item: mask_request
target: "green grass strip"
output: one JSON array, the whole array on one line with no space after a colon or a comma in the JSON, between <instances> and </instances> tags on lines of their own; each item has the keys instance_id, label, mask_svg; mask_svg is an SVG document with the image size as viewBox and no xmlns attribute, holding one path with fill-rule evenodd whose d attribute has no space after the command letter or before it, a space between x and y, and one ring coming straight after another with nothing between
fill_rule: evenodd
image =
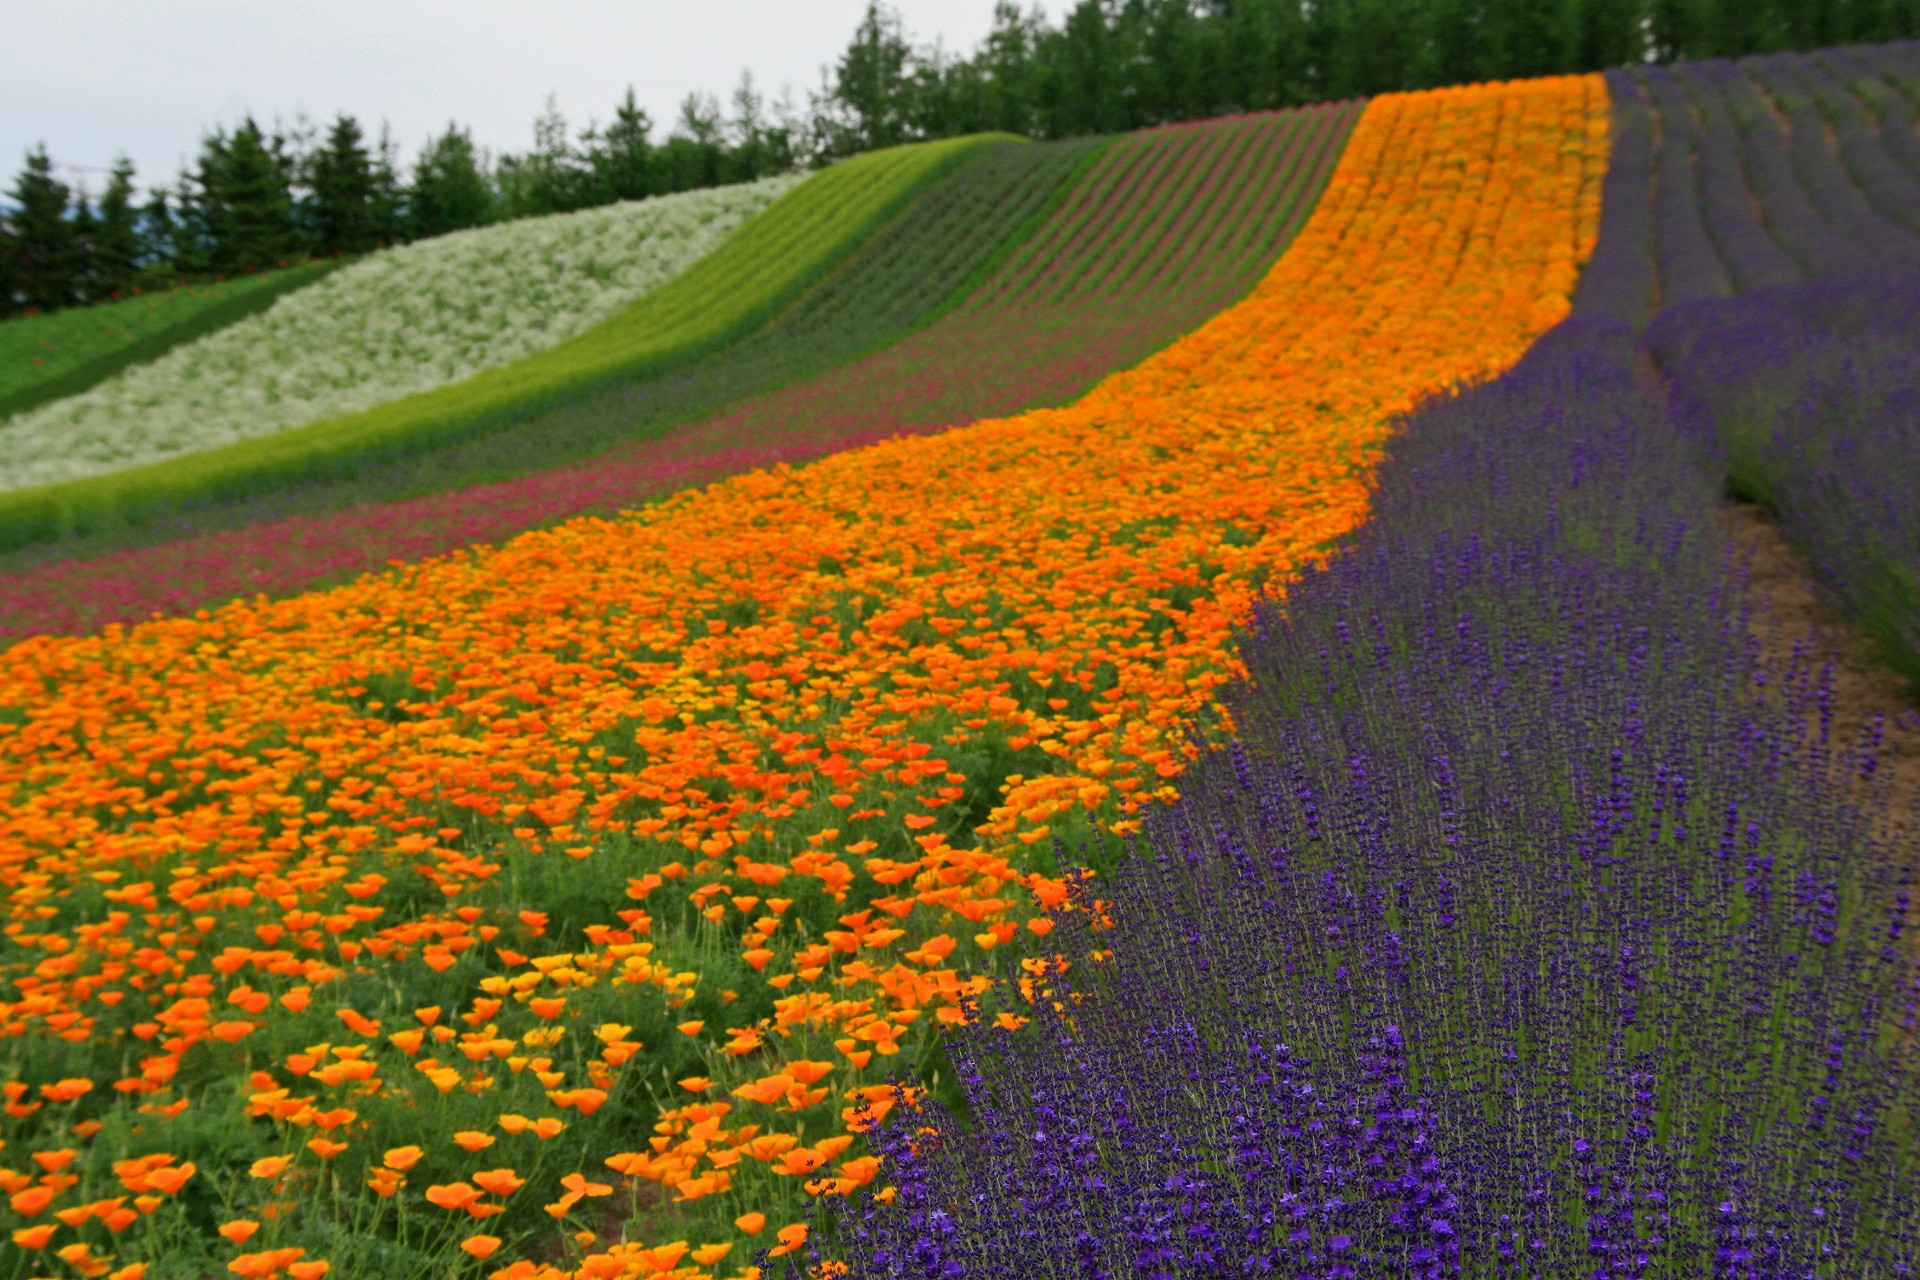
<instances>
[{"instance_id":1,"label":"green grass strip","mask_svg":"<svg viewBox=\"0 0 1920 1280\"><path fill-rule=\"evenodd\" d=\"M156 359L167 352L267 309L281 296L316 281L348 260L330 259L222 282L180 287L114 301L0 322L0 419L85 391L127 368Z\"/></svg>"},{"instance_id":2,"label":"green grass strip","mask_svg":"<svg viewBox=\"0 0 1920 1280\"><path fill-rule=\"evenodd\" d=\"M180 458L63 484L0 494L0 546L17 546L137 519L157 509L232 497L299 480L352 472L358 463L398 455L527 418L615 381L656 375L697 359L761 326L892 219L915 195L981 146L1012 135L977 135L863 154L834 165L788 193L676 279L600 325L534 356L443 388L351 414Z\"/></svg>"}]
</instances>

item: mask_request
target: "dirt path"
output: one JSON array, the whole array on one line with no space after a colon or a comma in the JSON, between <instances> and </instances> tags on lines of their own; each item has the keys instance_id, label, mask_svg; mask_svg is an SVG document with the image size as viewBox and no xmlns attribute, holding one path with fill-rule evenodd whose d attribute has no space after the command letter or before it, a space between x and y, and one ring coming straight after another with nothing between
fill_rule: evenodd
<instances>
[{"instance_id":1,"label":"dirt path","mask_svg":"<svg viewBox=\"0 0 1920 1280\"><path fill-rule=\"evenodd\" d=\"M1719 518L1744 567L1755 632L1768 667L1782 671L1790 664L1796 643L1810 642L1815 667L1829 661L1833 664L1833 742L1841 750L1854 743L1859 727L1880 718L1885 729L1876 773L1888 792L1889 808L1896 828L1910 838L1920 834L1916 806L1920 804L1920 701L1910 694L1899 677L1876 658L1868 641L1851 628L1818 584L1811 564L1786 542L1777 525L1752 503L1724 502Z\"/></svg>"}]
</instances>

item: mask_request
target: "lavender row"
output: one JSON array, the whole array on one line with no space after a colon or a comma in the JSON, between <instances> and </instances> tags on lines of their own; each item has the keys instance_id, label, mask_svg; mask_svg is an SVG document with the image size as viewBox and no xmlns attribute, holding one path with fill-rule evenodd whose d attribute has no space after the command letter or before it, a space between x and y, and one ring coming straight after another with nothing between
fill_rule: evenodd
<instances>
[{"instance_id":1,"label":"lavender row","mask_svg":"<svg viewBox=\"0 0 1920 1280\"><path fill-rule=\"evenodd\" d=\"M1920 40L1871 45L1820 50L1813 58L1860 98L1865 108L1880 122L1883 145L1910 172L1920 177L1920 139L1911 134L1920 102Z\"/></svg>"},{"instance_id":2,"label":"lavender row","mask_svg":"<svg viewBox=\"0 0 1920 1280\"><path fill-rule=\"evenodd\" d=\"M1706 228L1696 170L1700 139L1691 108L1677 80L1664 68L1653 68L1641 77L1660 122L1661 140L1654 159L1655 255L1662 299L1727 296L1734 284Z\"/></svg>"},{"instance_id":3,"label":"lavender row","mask_svg":"<svg viewBox=\"0 0 1920 1280\"><path fill-rule=\"evenodd\" d=\"M1913 96L1902 89L1920 89L1920 43L1906 42L1894 44L1840 48L1821 51L1814 57L1853 92L1880 123L1882 144L1910 175L1920 178L1920 121Z\"/></svg>"},{"instance_id":4,"label":"lavender row","mask_svg":"<svg viewBox=\"0 0 1920 1280\"><path fill-rule=\"evenodd\" d=\"M1915 134L1910 110L1890 127L1852 90L1818 58L1799 59L1794 69L1801 90L1809 96L1833 133L1839 161L1852 176L1875 213L1897 228L1908 252L1917 247L1908 241L1920 228L1920 174L1896 157L1888 141L1910 148L1920 144L1920 137Z\"/></svg>"},{"instance_id":5,"label":"lavender row","mask_svg":"<svg viewBox=\"0 0 1920 1280\"><path fill-rule=\"evenodd\" d=\"M1827 51L1832 66L1802 55L1638 68L1633 74L1651 107L1659 140L1653 151L1652 212L1660 304L1739 294L1812 276L1860 270L1865 264L1920 257L1920 143L1914 134L1913 75L1920 74L1920 61L1903 45ZM1637 94L1627 74L1615 72L1609 82L1624 114Z\"/></svg>"},{"instance_id":6,"label":"lavender row","mask_svg":"<svg viewBox=\"0 0 1920 1280\"><path fill-rule=\"evenodd\" d=\"M1648 332L1648 343L1671 379L1677 414L1701 438L1715 442L1735 492L1770 507L1898 671L1920 684L1920 479L1920 272L1893 262L1872 275L1831 278L1763 292L1735 303L1674 308L1657 319Z\"/></svg>"},{"instance_id":7,"label":"lavender row","mask_svg":"<svg viewBox=\"0 0 1920 1280\"><path fill-rule=\"evenodd\" d=\"M1724 594L1712 475L1693 438L1672 431L1660 398L1630 372L1638 349L1625 325L1574 319L1499 382L1417 415L1383 473L1374 519L1352 549L1261 614L1243 649L1252 682L1228 700L1239 739L1183 776L1181 804L1155 815L1052 935L1071 968L1028 961L1031 1025L1013 1035L984 1020L948 1043L969 1122L928 1100L899 1112L878 1137L894 1199L858 1199L826 1223L816 1248L863 1276L1836 1276L1902 1274L1915 1260L1915 965L1901 935L1909 894L1894 851L1847 783L1873 773L1872 742L1830 738L1820 673L1800 666L1770 673L1771 700L1753 691L1754 651L1736 602Z\"/></svg>"},{"instance_id":8,"label":"lavender row","mask_svg":"<svg viewBox=\"0 0 1920 1280\"><path fill-rule=\"evenodd\" d=\"M1827 129L1841 121L1827 119L1815 99L1812 81L1819 69L1805 55L1773 55L1743 60L1742 68L1765 89L1775 106L1791 120L1791 153L1795 168L1815 205L1856 254L1870 259L1920 255L1920 240L1874 206L1873 195L1891 201L1899 199L1900 190L1877 192L1865 183L1884 172L1877 164L1860 171L1847 168L1829 141ZM1851 132L1857 152L1885 157L1876 129L1860 127ZM1865 112L1851 94L1829 93L1829 104L1846 107L1842 118L1864 126Z\"/></svg>"},{"instance_id":9,"label":"lavender row","mask_svg":"<svg viewBox=\"0 0 1920 1280\"><path fill-rule=\"evenodd\" d=\"M1603 229L1575 290L1574 310L1581 314L1636 324L1644 319L1652 305L1657 285L1653 255L1657 227L1651 195L1655 147L1655 117L1645 92L1629 73L1616 69L1604 73L1612 103L1612 149L1602 188Z\"/></svg>"},{"instance_id":10,"label":"lavender row","mask_svg":"<svg viewBox=\"0 0 1920 1280\"><path fill-rule=\"evenodd\" d=\"M1724 92L1727 76L1738 77L1731 64L1723 63L1689 68L1684 81L1675 75L1676 86L1683 83L1700 119L1702 139L1698 157L1700 196L1705 216L1719 254L1733 280L1736 292L1745 292L1765 285L1802 279L1804 266L1780 247L1761 220L1752 196L1741 127ZM1691 296L1681 289L1674 296ZM1664 70L1650 73L1672 75Z\"/></svg>"},{"instance_id":11,"label":"lavender row","mask_svg":"<svg viewBox=\"0 0 1920 1280\"><path fill-rule=\"evenodd\" d=\"M1183 777L1181 805L1159 814L1059 920L1057 958L1033 956L1005 976L1028 1026L1008 1034L986 1017L948 1042L962 1097L901 1107L877 1135L892 1199L857 1198L825 1216L812 1250L863 1276L1835 1276L1911 1274L1920 1240L1914 961L1902 933L1911 891L1872 790L1873 739L1836 732L1820 670L1760 670L1712 517L1722 456L1706 431L1675 432L1659 392L1632 374L1658 246L1666 297L1689 271L1713 293L1708 224L1652 190L1686 191L1695 171L1666 158L1702 144L1683 127L1653 140L1648 100L1616 73L1616 161L1607 178L1602 235L1577 296L1576 314L1503 380L1415 415L1382 474L1374 517L1350 550L1261 615L1243 650L1253 679L1229 705L1239 738ZM1804 205L1782 133L1746 80L1713 84L1727 115L1766 135ZM1708 93L1691 84L1712 147L1726 128ZM1723 203L1714 230L1743 234Z\"/></svg>"}]
</instances>

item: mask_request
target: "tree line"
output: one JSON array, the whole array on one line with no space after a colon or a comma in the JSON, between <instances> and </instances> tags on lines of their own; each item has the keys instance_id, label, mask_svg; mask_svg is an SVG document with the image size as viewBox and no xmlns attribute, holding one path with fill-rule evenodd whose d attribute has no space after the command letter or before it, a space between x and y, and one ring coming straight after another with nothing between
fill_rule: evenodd
<instances>
[{"instance_id":1,"label":"tree line","mask_svg":"<svg viewBox=\"0 0 1920 1280\"><path fill-rule=\"evenodd\" d=\"M817 101L812 136L829 156L917 139L1000 129L1043 138L1124 131L1182 120L1444 85L1581 72L1640 62L1743 55L1920 36L1920 0L1076 0L1056 23L1000 0L987 38L965 57L914 44L894 11L871 5L835 71L830 92Z\"/></svg>"},{"instance_id":2,"label":"tree line","mask_svg":"<svg viewBox=\"0 0 1920 1280\"><path fill-rule=\"evenodd\" d=\"M512 218L564 211L751 179L794 168L810 159L795 144L793 112L775 120L749 78L744 77L728 114L709 95L691 95L667 138L656 139L653 123L629 91L608 120L573 135L553 102L534 124L535 145L526 152L490 157L457 122L427 142L404 172L388 130L372 141L355 117L342 113L323 131L304 123L267 130L252 118L204 134L196 158L171 181L138 194L132 162L118 158L98 199L62 181L44 146L30 150L0 212L0 314L85 304L175 283L270 269L300 259L349 254Z\"/></svg>"},{"instance_id":3,"label":"tree line","mask_svg":"<svg viewBox=\"0 0 1920 1280\"><path fill-rule=\"evenodd\" d=\"M305 123L265 130L251 118L204 134L195 162L139 199L131 163L117 160L98 198L62 182L43 146L29 153L0 214L0 314L92 302L187 279L263 270L298 258L347 254L505 219L557 212L755 178L900 143L996 129L1049 139L1406 89L1591 70L1637 62L1750 54L1920 35L1920 0L1075 0L1054 23L1038 9L998 0L988 37L964 56L914 42L895 9L873 0L845 50L801 108L787 95L770 105L745 74L726 109L710 94L690 94L663 140L630 89L609 120L574 133L550 99L527 151L491 157L453 123L404 166L385 127L376 141L348 114L321 131Z\"/></svg>"}]
</instances>

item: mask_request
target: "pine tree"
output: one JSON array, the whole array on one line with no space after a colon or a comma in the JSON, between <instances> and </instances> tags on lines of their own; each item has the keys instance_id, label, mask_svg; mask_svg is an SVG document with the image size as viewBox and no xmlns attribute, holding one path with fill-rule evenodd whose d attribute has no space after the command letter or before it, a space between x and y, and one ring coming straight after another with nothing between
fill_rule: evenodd
<instances>
[{"instance_id":1,"label":"pine tree","mask_svg":"<svg viewBox=\"0 0 1920 1280\"><path fill-rule=\"evenodd\" d=\"M637 105L633 89L629 86L624 99L615 109L614 119L602 129L591 127L583 137L583 157L596 203L640 199L654 193L655 149L650 139L652 123L646 112Z\"/></svg>"},{"instance_id":2,"label":"pine tree","mask_svg":"<svg viewBox=\"0 0 1920 1280\"><path fill-rule=\"evenodd\" d=\"M875 0L870 1L853 40L835 68L830 105L839 109L841 118L828 125L828 145L835 156L897 144L908 140L908 71L913 55L898 14Z\"/></svg>"},{"instance_id":3,"label":"pine tree","mask_svg":"<svg viewBox=\"0 0 1920 1280\"><path fill-rule=\"evenodd\" d=\"M446 132L427 143L416 163L407 196L407 225L411 236L422 238L480 225L492 219L496 198L483 167L483 158L474 146L469 132L450 122Z\"/></svg>"},{"instance_id":4,"label":"pine tree","mask_svg":"<svg viewBox=\"0 0 1920 1280\"><path fill-rule=\"evenodd\" d=\"M304 210L310 248L319 255L365 252L379 241L375 203L375 171L360 125L351 115L340 113L328 130L325 144L313 154L307 165L306 182L309 191Z\"/></svg>"},{"instance_id":5,"label":"pine tree","mask_svg":"<svg viewBox=\"0 0 1920 1280\"><path fill-rule=\"evenodd\" d=\"M75 188L72 213L69 218L71 233L71 279L72 301L78 305L99 301L104 295L97 285L94 259L99 221L84 187Z\"/></svg>"},{"instance_id":6,"label":"pine tree","mask_svg":"<svg viewBox=\"0 0 1920 1280\"><path fill-rule=\"evenodd\" d=\"M139 213L134 202L134 164L123 155L116 158L100 203L98 223L92 234L91 279L96 296L117 297L132 290L139 272L143 253L138 223Z\"/></svg>"},{"instance_id":7,"label":"pine tree","mask_svg":"<svg viewBox=\"0 0 1920 1280\"><path fill-rule=\"evenodd\" d=\"M71 191L53 176L53 164L42 145L27 153L24 167L7 196L12 208L6 215L5 223L13 266L14 287L22 307L49 310L78 301L74 228L69 216Z\"/></svg>"},{"instance_id":8,"label":"pine tree","mask_svg":"<svg viewBox=\"0 0 1920 1280\"><path fill-rule=\"evenodd\" d=\"M280 138L269 140L250 115L229 135L218 129L205 138L199 163L199 214L208 243L208 265L218 274L271 268L296 254L296 240L291 189L292 164Z\"/></svg>"},{"instance_id":9,"label":"pine tree","mask_svg":"<svg viewBox=\"0 0 1920 1280\"><path fill-rule=\"evenodd\" d=\"M776 170L764 109L764 98L757 90L750 71L744 70L732 97L733 114L726 123L725 130L731 141L724 179L730 181L746 181L756 179Z\"/></svg>"},{"instance_id":10,"label":"pine tree","mask_svg":"<svg viewBox=\"0 0 1920 1280\"><path fill-rule=\"evenodd\" d=\"M10 232L4 219L0 217L0 318L15 314L20 308L18 269Z\"/></svg>"},{"instance_id":11,"label":"pine tree","mask_svg":"<svg viewBox=\"0 0 1920 1280\"><path fill-rule=\"evenodd\" d=\"M688 95L682 102L680 115L673 131L658 153L663 191L681 191L710 187L722 181L724 124L719 104L709 95L696 92Z\"/></svg>"},{"instance_id":12,"label":"pine tree","mask_svg":"<svg viewBox=\"0 0 1920 1280\"><path fill-rule=\"evenodd\" d=\"M403 241L406 233L406 194L399 176L399 152L388 125L383 120L380 139L372 157L369 212L375 247L383 247Z\"/></svg>"},{"instance_id":13,"label":"pine tree","mask_svg":"<svg viewBox=\"0 0 1920 1280\"><path fill-rule=\"evenodd\" d=\"M582 206L586 198L588 174L569 142L567 124L554 96L549 95L542 113L534 122L535 146L526 154L503 156L495 172L501 196L501 215L508 218L568 211Z\"/></svg>"},{"instance_id":14,"label":"pine tree","mask_svg":"<svg viewBox=\"0 0 1920 1280\"><path fill-rule=\"evenodd\" d=\"M147 201L140 210L137 225L141 266L139 279L144 286L171 284L180 275L181 229L172 201L172 193L164 185L150 189Z\"/></svg>"}]
</instances>

